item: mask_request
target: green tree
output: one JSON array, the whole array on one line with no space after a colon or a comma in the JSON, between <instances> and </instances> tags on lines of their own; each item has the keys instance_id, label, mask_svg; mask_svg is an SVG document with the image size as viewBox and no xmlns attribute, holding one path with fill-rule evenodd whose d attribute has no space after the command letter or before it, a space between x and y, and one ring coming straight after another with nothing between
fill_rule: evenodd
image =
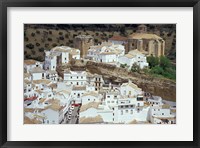
<instances>
[{"instance_id":1,"label":"green tree","mask_svg":"<svg viewBox=\"0 0 200 148\"><path fill-rule=\"evenodd\" d=\"M156 66L159 65L159 58L158 57L154 57L152 54L151 56L147 57L147 61L149 64L150 69L151 68Z\"/></svg>"},{"instance_id":2,"label":"green tree","mask_svg":"<svg viewBox=\"0 0 200 148\"><path fill-rule=\"evenodd\" d=\"M159 60L160 64L160 68L161 67L165 70L167 68L171 66L170 61L167 57L163 56L160 56L160 62Z\"/></svg>"},{"instance_id":3,"label":"green tree","mask_svg":"<svg viewBox=\"0 0 200 148\"><path fill-rule=\"evenodd\" d=\"M140 70L139 64L138 66L136 63L134 63L131 68L131 71L134 72L140 72L141 68Z\"/></svg>"}]
</instances>

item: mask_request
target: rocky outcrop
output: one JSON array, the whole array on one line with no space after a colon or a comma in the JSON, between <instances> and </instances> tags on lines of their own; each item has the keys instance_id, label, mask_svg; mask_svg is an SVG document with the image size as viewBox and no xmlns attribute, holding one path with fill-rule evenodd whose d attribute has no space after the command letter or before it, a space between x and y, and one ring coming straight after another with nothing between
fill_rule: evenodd
<instances>
[{"instance_id":1,"label":"rocky outcrop","mask_svg":"<svg viewBox=\"0 0 200 148\"><path fill-rule=\"evenodd\" d=\"M128 81L128 79L132 80L132 82L139 86L138 87L142 88L143 91L152 93L154 95L161 96L163 99L171 101L176 101L176 82L173 81L168 79L163 78L159 78L148 75L130 72L123 68L120 68L113 65L102 63L98 63L90 61L85 62L81 61L76 61L78 62L72 62L71 61L70 66L73 70L73 68L81 70L85 70L89 72L94 74L95 73L102 75L107 82L109 82L109 81L113 83L120 84Z\"/></svg>"}]
</instances>

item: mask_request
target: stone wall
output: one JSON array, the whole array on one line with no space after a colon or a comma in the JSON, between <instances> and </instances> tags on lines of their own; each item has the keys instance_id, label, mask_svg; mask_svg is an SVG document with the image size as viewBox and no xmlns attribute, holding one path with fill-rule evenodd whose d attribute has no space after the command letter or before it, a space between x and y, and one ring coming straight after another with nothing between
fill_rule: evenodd
<instances>
[{"instance_id":1,"label":"stone wall","mask_svg":"<svg viewBox=\"0 0 200 148\"><path fill-rule=\"evenodd\" d=\"M81 57L85 57L87 54L87 52L91 45L92 47L94 45L94 41L92 37L91 38L85 37L87 38L81 38L77 37L75 38L74 39L74 48L76 48L80 50L80 55Z\"/></svg>"}]
</instances>

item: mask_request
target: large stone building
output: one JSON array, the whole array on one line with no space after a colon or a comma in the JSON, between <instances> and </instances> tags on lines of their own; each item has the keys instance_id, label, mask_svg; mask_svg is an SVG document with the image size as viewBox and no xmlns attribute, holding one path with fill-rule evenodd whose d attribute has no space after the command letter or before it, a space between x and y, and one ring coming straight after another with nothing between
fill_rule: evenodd
<instances>
[{"instance_id":1,"label":"large stone building","mask_svg":"<svg viewBox=\"0 0 200 148\"><path fill-rule=\"evenodd\" d=\"M87 52L91 45L92 47L94 44L94 40L92 36L88 35L79 35L75 37L74 40L74 48L76 48L80 50L81 57L85 57L87 54Z\"/></svg>"},{"instance_id":2,"label":"large stone building","mask_svg":"<svg viewBox=\"0 0 200 148\"><path fill-rule=\"evenodd\" d=\"M144 25L140 25L139 27L138 25L138 29L137 33L135 33L131 34L128 38L128 51L132 50L137 49L142 52L146 54L147 55L160 56L164 55L165 51L165 41L160 37L155 34L152 34L146 33L147 29L148 28Z\"/></svg>"}]
</instances>

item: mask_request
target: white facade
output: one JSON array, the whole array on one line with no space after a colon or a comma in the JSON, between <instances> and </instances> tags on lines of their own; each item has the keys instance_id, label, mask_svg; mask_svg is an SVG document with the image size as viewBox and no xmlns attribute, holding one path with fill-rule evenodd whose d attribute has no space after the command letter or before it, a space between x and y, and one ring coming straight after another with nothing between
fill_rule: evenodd
<instances>
[{"instance_id":1,"label":"white facade","mask_svg":"<svg viewBox=\"0 0 200 148\"><path fill-rule=\"evenodd\" d=\"M127 83L123 83L120 88L121 95L126 96L132 96L136 97L138 95L142 94L142 90L141 89L136 86L138 85L133 84L129 79L129 82Z\"/></svg>"},{"instance_id":2,"label":"white facade","mask_svg":"<svg viewBox=\"0 0 200 148\"><path fill-rule=\"evenodd\" d=\"M59 77L58 78L58 73L55 71L46 71L46 78L54 82L57 82Z\"/></svg>"},{"instance_id":3,"label":"white facade","mask_svg":"<svg viewBox=\"0 0 200 148\"><path fill-rule=\"evenodd\" d=\"M123 45L115 45L109 42L103 42L101 45L93 46L92 45L88 51L87 57L92 60L97 61L95 62L100 62L107 63L116 64L117 61L118 63L118 57L124 55L125 51L125 49Z\"/></svg>"},{"instance_id":4,"label":"white facade","mask_svg":"<svg viewBox=\"0 0 200 148\"><path fill-rule=\"evenodd\" d=\"M42 69L39 67L34 67L36 68L32 68L30 71L32 81L33 80L46 79L46 72Z\"/></svg>"},{"instance_id":5,"label":"white facade","mask_svg":"<svg viewBox=\"0 0 200 148\"><path fill-rule=\"evenodd\" d=\"M101 95L100 95L96 92L87 92L83 94L81 98L82 104L82 105L87 104L91 102L100 102Z\"/></svg>"},{"instance_id":6,"label":"white facade","mask_svg":"<svg viewBox=\"0 0 200 148\"><path fill-rule=\"evenodd\" d=\"M65 71L64 74L64 81L65 81L67 85L71 85L84 86L86 85L87 77L86 79L87 73L84 71Z\"/></svg>"},{"instance_id":7,"label":"white facade","mask_svg":"<svg viewBox=\"0 0 200 148\"><path fill-rule=\"evenodd\" d=\"M26 73L29 73L30 70L34 68L38 67L42 69L43 67L43 63L35 60L30 59L32 60L24 60L24 69Z\"/></svg>"},{"instance_id":8,"label":"white facade","mask_svg":"<svg viewBox=\"0 0 200 148\"><path fill-rule=\"evenodd\" d=\"M140 52L136 49L136 50L129 51L129 53L123 56L120 56L118 61L120 65L121 64L125 64L131 68L133 64L136 64L137 65L142 69L148 66L147 59L146 61L146 56Z\"/></svg>"}]
</instances>

